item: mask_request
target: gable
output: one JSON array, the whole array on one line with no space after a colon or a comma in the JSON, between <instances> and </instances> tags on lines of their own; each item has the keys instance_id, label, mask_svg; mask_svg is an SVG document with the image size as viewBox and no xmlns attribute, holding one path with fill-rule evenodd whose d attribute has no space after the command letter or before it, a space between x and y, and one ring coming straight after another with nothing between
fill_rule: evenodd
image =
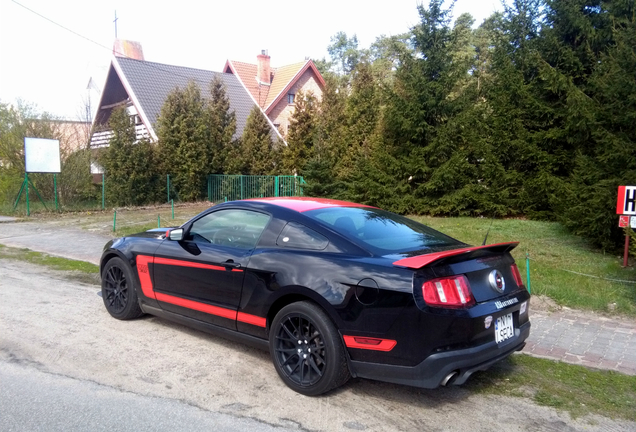
<instances>
[{"instance_id":1,"label":"gable","mask_svg":"<svg viewBox=\"0 0 636 432\"><path fill-rule=\"evenodd\" d=\"M241 81L256 103L262 108L265 106L268 94L271 86L259 84L257 77L257 65L241 62L228 60L224 69L224 72L234 73L240 81Z\"/></svg>"},{"instance_id":2,"label":"gable","mask_svg":"<svg viewBox=\"0 0 636 432\"><path fill-rule=\"evenodd\" d=\"M154 128L162 107L169 93L178 87L182 89L186 87L189 81L193 81L200 87L202 95L207 97L210 93L209 85L215 76L219 76L225 85L226 93L230 103L230 110L235 112L237 129L234 137L240 137L246 124L247 118L254 104L249 94L247 94L236 76L231 74L163 64L126 58L118 57L113 60L123 76L122 83L140 114L147 122L146 126L153 129L151 135L155 137ZM104 92L111 91L105 87Z\"/></svg>"},{"instance_id":3,"label":"gable","mask_svg":"<svg viewBox=\"0 0 636 432\"><path fill-rule=\"evenodd\" d=\"M288 85L292 83L292 82L299 72L307 62L303 61L298 63L277 68L271 86L268 98L264 106L269 107L272 103Z\"/></svg>"},{"instance_id":4,"label":"gable","mask_svg":"<svg viewBox=\"0 0 636 432\"><path fill-rule=\"evenodd\" d=\"M276 84L276 88L274 88L274 83L272 83L272 88L270 91L270 96L266 105L265 110L268 115L287 95L288 91L294 87L299 79L307 74L312 75L316 83L320 90L324 89L325 82L321 75L312 61L310 60L292 66L285 72L286 76L281 75L281 80ZM294 68L299 65L301 66L294 74Z\"/></svg>"}]
</instances>

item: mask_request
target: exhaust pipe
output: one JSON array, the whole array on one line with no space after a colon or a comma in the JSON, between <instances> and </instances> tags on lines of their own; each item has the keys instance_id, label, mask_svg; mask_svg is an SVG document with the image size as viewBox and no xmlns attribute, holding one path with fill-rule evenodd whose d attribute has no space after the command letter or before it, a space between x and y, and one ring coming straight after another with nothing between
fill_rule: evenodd
<instances>
[{"instance_id":1,"label":"exhaust pipe","mask_svg":"<svg viewBox=\"0 0 636 432\"><path fill-rule=\"evenodd\" d=\"M453 371L444 378L441 383L442 386L446 386L451 383L452 383L452 380L458 375L458 371Z\"/></svg>"}]
</instances>

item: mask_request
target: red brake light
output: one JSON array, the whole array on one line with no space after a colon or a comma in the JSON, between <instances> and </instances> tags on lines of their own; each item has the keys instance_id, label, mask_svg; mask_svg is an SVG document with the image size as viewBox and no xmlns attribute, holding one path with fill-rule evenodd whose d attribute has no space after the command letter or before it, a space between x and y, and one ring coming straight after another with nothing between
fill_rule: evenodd
<instances>
[{"instance_id":1,"label":"red brake light","mask_svg":"<svg viewBox=\"0 0 636 432\"><path fill-rule=\"evenodd\" d=\"M511 267L512 272L514 280L515 280L516 284L520 287L524 286L523 283L519 270L516 264L512 264Z\"/></svg>"},{"instance_id":2,"label":"red brake light","mask_svg":"<svg viewBox=\"0 0 636 432\"><path fill-rule=\"evenodd\" d=\"M425 301L428 305L454 308L472 306L475 302L467 278L463 275L435 279L425 282L422 287L423 295Z\"/></svg>"}]
</instances>

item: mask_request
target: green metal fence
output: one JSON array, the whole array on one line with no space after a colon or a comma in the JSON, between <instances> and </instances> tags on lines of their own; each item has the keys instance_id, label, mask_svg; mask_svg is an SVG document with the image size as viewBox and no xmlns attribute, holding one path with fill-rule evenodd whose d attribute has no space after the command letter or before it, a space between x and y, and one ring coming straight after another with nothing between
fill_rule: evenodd
<instances>
[{"instance_id":1,"label":"green metal fence","mask_svg":"<svg viewBox=\"0 0 636 432\"><path fill-rule=\"evenodd\" d=\"M251 198L270 197L303 196L303 185L306 184L302 176L269 176L247 175L208 175L208 200L215 203L234 200Z\"/></svg>"}]
</instances>

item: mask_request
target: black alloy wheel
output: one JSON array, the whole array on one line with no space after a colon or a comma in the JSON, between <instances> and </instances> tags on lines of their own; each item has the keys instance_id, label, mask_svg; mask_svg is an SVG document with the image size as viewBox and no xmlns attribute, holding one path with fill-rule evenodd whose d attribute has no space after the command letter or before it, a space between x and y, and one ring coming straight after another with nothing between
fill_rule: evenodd
<instances>
[{"instance_id":1,"label":"black alloy wheel","mask_svg":"<svg viewBox=\"0 0 636 432\"><path fill-rule=\"evenodd\" d=\"M350 377L342 342L339 335L332 322L320 308L311 302L297 302L284 307L276 316L273 322L270 333L270 351L273 361L278 373L288 386L299 393L312 396L324 393L345 383Z\"/></svg>"},{"instance_id":2,"label":"black alloy wheel","mask_svg":"<svg viewBox=\"0 0 636 432\"><path fill-rule=\"evenodd\" d=\"M130 268L121 258L112 258L106 265L102 274L102 297L106 308L110 315L118 319L126 320L136 318L142 315L134 285L134 282Z\"/></svg>"}]
</instances>

